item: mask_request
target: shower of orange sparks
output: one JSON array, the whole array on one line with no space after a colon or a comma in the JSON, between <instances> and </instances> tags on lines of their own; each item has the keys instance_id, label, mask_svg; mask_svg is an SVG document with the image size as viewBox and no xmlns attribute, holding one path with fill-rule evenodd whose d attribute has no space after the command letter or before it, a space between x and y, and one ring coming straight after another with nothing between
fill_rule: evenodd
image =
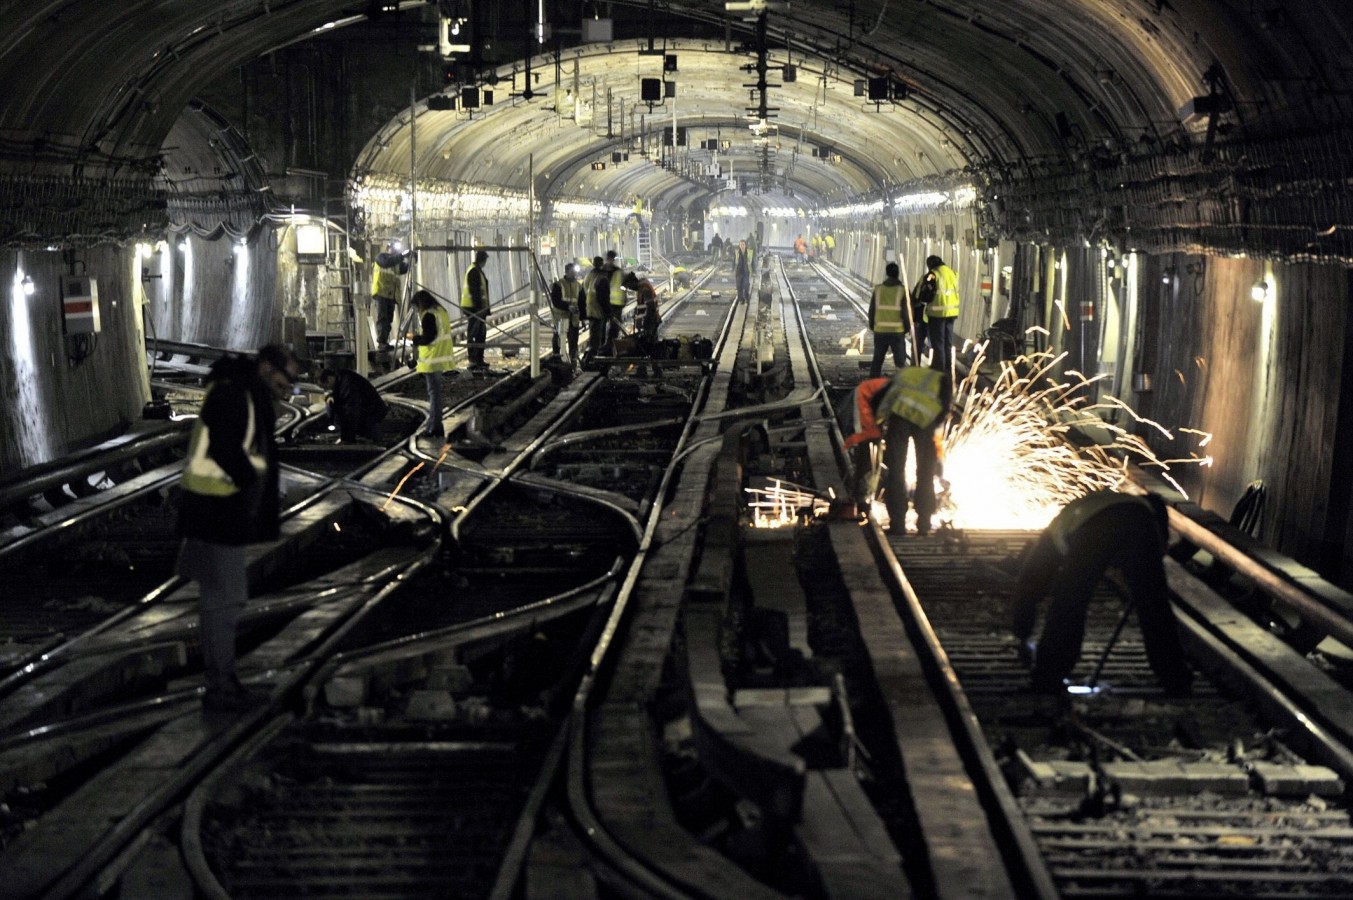
<instances>
[{"instance_id":1,"label":"shower of orange sparks","mask_svg":"<svg viewBox=\"0 0 1353 900\"><path fill-rule=\"evenodd\" d=\"M406 482L426 464L420 461L417 465L410 470L398 483L382 506L382 512L399 493ZM450 443L445 443L442 448L441 452L434 464L433 470L434 474L436 471L445 460L452 450Z\"/></svg>"},{"instance_id":2,"label":"shower of orange sparks","mask_svg":"<svg viewBox=\"0 0 1353 900\"><path fill-rule=\"evenodd\" d=\"M382 511L384 511L400 492L405 484L412 476L423 468L424 462L421 461L402 477L385 502L382 506Z\"/></svg>"},{"instance_id":3,"label":"shower of orange sparks","mask_svg":"<svg viewBox=\"0 0 1353 900\"><path fill-rule=\"evenodd\" d=\"M976 365L955 394L963 415L950 423L945 436L944 477L947 481L947 501L939 516L955 527L993 529L1042 529L1068 501L1091 491L1119 488L1127 478L1128 461L1155 468L1178 489L1167 471L1172 463L1211 465L1211 456L1169 461L1159 459L1142 438L1116 424L1117 410L1125 413L1131 424L1144 425L1170 440L1174 435L1158 424L1141 416L1115 396L1090 404L1086 388L1105 376L1088 378L1077 372L1063 372L1064 381L1054 380L1053 370L1066 356L1043 352L1001 363L994 386L979 386ZM1097 434L1100 442L1086 446L1074 445L1067 437L1073 429ZM1180 430L1204 438L1198 446L1205 446L1211 436L1193 429Z\"/></svg>"}]
</instances>

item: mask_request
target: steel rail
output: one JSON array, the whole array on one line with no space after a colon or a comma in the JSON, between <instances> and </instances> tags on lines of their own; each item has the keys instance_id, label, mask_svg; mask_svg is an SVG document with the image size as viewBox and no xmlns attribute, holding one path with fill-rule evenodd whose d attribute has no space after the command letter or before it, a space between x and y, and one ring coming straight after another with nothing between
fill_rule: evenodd
<instances>
[{"instance_id":1,"label":"steel rail","mask_svg":"<svg viewBox=\"0 0 1353 900\"><path fill-rule=\"evenodd\" d=\"M1296 585L1292 584L1254 560L1243 551L1235 547L1177 510L1169 508L1169 525L1185 540L1205 551L1251 581L1266 594L1289 605L1305 619L1346 645L1353 646L1353 621L1327 607Z\"/></svg>"},{"instance_id":2,"label":"steel rail","mask_svg":"<svg viewBox=\"0 0 1353 900\"><path fill-rule=\"evenodd\" d=\"M988 818L997 833L1004 832L1002 846L1010 851L1006 861L1022 870L1023 879L1035 896L1051 898L1058 895L1027 823L1005 781L1003 774L988 748L984 735L943 648L928 621L917 597L877 523L871 519L871 526L866 533L876 556L885 564L889 578L888 585L900 598L899 611L903 612L914 643L928 652L917 654L929 679L930 687L949 723L952 734L963 758L981 775L972 781L983 796L984 805L995 808ZM844 438L831 410L827 410L838 461L845 463L845 453L841 448ZM806 337L807 331L800 317L800 331L805 336L804 347L814 377L820 380L822 376L815 352ZM794 297L793 287L786 277L783 286L797 315L801 316L801 307ZM852 300L851 304L862 317L866 313Z\"/></svg>"}]
</instances>

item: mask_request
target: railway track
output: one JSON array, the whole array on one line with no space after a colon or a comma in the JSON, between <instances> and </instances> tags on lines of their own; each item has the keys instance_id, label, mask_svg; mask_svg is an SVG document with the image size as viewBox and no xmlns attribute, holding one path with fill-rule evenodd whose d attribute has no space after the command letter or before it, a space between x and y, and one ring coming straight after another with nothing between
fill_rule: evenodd
<instances>
[{"instance_id":1,"label":"railway track","mask_svg":"<svg viewBox=\"0 0 1353 900\"><path fill-rule=\"evenodd\" d=\"M1349 890L1349 728L1342 711L1347 688L1304 656L1314 642L1283 642L1277 635L1348 633L1331 614L1337 591L1294 599L1295 584L1250 561L1239 574L1216 561L1192 565L1198 546L1180 538L1184 533L1223 559L1244 555L1174 510L1175 544L1167 569L1188 654L1202 676L1188 697L1165 697L1147 665L1140 634L1118 595L1104 588L1093 602L1082 658L1068 695L1051 698L1028 692L1028 672L1010 630L1013 577L1032 532L943 531L934 539L888 536L887 549L896 562L914 629L931 638L941 675L951 673L961 689L956 713L973 716L990 756L985 768L1002 774L989 785L992 806L1009 819L1007 853L1027 892L1045 896L1264 897L1337 896ZM1210 571L1212 583L1238 580L1246 586L1230 593L1265 612L1287 597L1292 617L1309 625L1275 629L1272 617L1250 622L1196 577ZM1141 474L1139 480L1179 501L1168 488Z\"/></svg>"},{"instance_id":2,"label":"railway track","mask_svg":"<svg viewBox=\"0 0 1353 900\"><path fill-rule=\"evenodd\" d=\"M640 431L644 415L670 421L674 398L685 416L694 390L669 373L662 402L638 404L641 415L593 375L567 381L546 375L547 387L515 376L481 386L459 407L446 411L451 438L440 449L399 442L338 481L313 479L331 491L390 497L430 496L407 507L456 524L446 544L426 543L431 530L411 517L381 527L406 539L387 554L353 547L326 556L314 541L288 564L264 558L275 583L258 585L246 620L242 667L248 678L274 688L273 710L283 710L303 696L317 706L297 728L312 728L315 717L342 731L341 716L366 729L378 702L353 704L310 680L323 661L346 660L339 685L365 664L348 658L364 647L385 648L375 666L384 673L390 654L419 659L467 654L449 678L474 697L464 706L510 733L493 703L517 702L561 682L559 672L540 675L540 644L589 621L588 611L614 592L614 567L634 541L637 509L651 492L651 473L640 483L574 488L560 476L584 452L604 471L615 471L631 454L627 446L587 446L586 439L553 449L550 460L530 471L525 463L551 438L572 429L605 434L620 412L626 428ZM261 721L238 723L217 735L201 713L182 709L185 692L146 692L145 662L140 677L122 679L147 695L135 711L123 708L84 714L74 708L34 707L30 700L85 660L71 645L62 645L12 684L8 700L15 713L7 743L15 756L53 756L42 735L60 732L62 752L78 760L42 769L43 791L31 791L38 769L12 763L13 793L35 799L21 811L23 829L9 833L1 865L20 896L71 890L88 878L136 879L137 864L117 856L131 829L149 825L154 805L169 802L173 787L153 789L146 755L219 758ZM190 673L192 650L179 645L187 617L156 601L135 617L83 639L106 657L153 634L168 656L154 676ZM72 831L79 808L94 806L121 820L115 837L91 824L54 859L49 833ZM530 747L548 714L534 707L524 713L516 750L503 747L506 738L481 743L507 758ZM326 512L304 526L323 535L348 533L359 546L372 538L347 519ZM119 807L113 783L142 786L138 817ZM395 710L405 684L399 683L387 711L429 728L427 706ZM496 416L491 428L476 411L498 412L516 402L505 395L475 404L494 391L529 397L512 416ZM642 441L645 460L672 443L661 423ZM373 500L357 518L389 516L388 503ZM85 678L78 702L93 705L100 699ZM211 767L204 763L191 769L180 791ZM264 633L254 638L247 623L253 617ZM473 443L473 457L450 451ZM106 724L111 715L120 715L120 730ZM509 482L521 469L523 487ZM279 586L288 597L269 596Z\"/></svg>"},{"instance_id":3,"label":"railway track","mask_svg":"<svg viewBox=\"0 0 1353 900\"><path fill-rule=\"evenodd\" d=\"M949 532L927 541L890 537L832 505L843 492L832 407L863 375L861 285L825 281L815 267L774 267L751 304L731 305L731 273L714 270L664 312L666 334L714 338L711 360L607 360L579 375L545 361L535 379L521 359L489 379L449 378L445 442L410 437L426 410L421 377L378 380L397 410L377 445L337 445L310 414L287 423L285 445L294 497L285 540L261 552L240 651L246 678L272 691L272 705L240 720L204 716L197 705L191 592L169 576L126 588L114 617L77 622L73 641L35 635L0 687L0 878L16 896L158 896L166 879L199 896L521 896L548 887L572 896L1215 896L1239 884L1253 896L1336 896L1346 892L1347 690L1264 627L1227 612L1180 543L1169 577L1185 611L1190 657L1206 677L1190 698L1162 698L1150 679L1130 621L1096 678L1097 691L1051 700L1021 691L1026 675L1003 623L1011 562L1030 534ZM28 558L56 567L66 550L35 528L0 563L17 573ZM1097 598L1085 661L1092 666L1119 620L1114 596ZM84 526L115 545L119 517L106 511ZM781 527L750 527L769 512L784 514ZM1321 629L1340 633L1327 605Z\"/></svg>"}]
</instances>

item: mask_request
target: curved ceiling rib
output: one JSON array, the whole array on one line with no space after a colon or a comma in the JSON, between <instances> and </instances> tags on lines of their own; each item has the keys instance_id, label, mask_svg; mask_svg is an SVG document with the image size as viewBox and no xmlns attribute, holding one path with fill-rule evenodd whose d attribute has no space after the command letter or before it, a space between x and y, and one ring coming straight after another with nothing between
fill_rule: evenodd
<instances>
[{"instance_id":1,"label":"curved ceiling rib","mask_svg":"<svg viewBox=\"0 0 1353 900\"><path fill-rule=\"evenodd\" d=\"M768 14L763 31L773 84L789 60L799 66L799 80L771 88L769 105L778 108L768 131L755 138L739 124L760 99L748 86L757 76L743 68L756 59L754 23L729 13L722 0L612 0L595 8L613 13L626 37L609 44L585 44L498 69L505 78L529 64L542 96L530 103L511 98L462 123L463 113L420 113L422 176L526 188L528 156L536 158L556 191L684 191L689 181L656 165L590 176L589 155L654 147L674 103L679 124L737 138L722 161L755 168L761 179L820 197L875 191L952 172L1036 175L1090 156L1101 162L1199 143L1203 124L1180 122L1179 110L1191 99L1219 83L1237 102L1234 118L1252 138L1312 128L1311 102L1346 122L1353 72L1340 64L1353 42L1353 10L1337 0L1282 5L1236 0L1008 0L855 0L845 9L831 0L797 0ZM323 33L326 23L407 35L410 49L426 41L437 6L409 0L381 5L351 0L154 0L0 1L11 27L0 38L0 77L10 88L0 100L0 169L31 171L35 163L155 164L164 140L193 96L244 62ZM531 30L532 4L480 4L491 7L498 59L516 57ZM645 43L682 56L675 99L650 113L638 98L640 74L662 78L661 56L640 55ZM385 128L361 165L397 173L408 169L407 121ZM909 98L881 108L854 94L854 81L883 74L906 86ZM550 103L554 89L572 86L586 95L592 122L568 123ZM546 0L543 6L558 34L575 31L562 18L582 15L580 0ZM834 147L825 160L789 148Z\"/></svg>"}]
</instances>

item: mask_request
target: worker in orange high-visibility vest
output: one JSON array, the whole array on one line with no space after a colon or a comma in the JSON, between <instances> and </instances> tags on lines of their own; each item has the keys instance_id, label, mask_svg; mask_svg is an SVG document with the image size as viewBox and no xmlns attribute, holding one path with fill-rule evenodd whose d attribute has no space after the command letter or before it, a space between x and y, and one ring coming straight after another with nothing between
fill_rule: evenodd
<instances>
[{"instance_id":1,"label":"worker in orange high-visibility vest","mask_svg":"<svg viewBox=\"0 0 1353 900\"><path fill-rule=\"evenodd\" d=\"M847 437L844 446L851 455L852 471L851 487L857 503L867 504L874 460L869 447L883 439L882 461L887 471L883 495L889 517L888 534L905 534L905 518L910 504L905 472L911 445L916 449L916 481L913 500L917 516L916 532L923 536L929 534L937 504L935 484L941 452L938 432L949 411L953 386L948 376L929 368L909 366L898 369L891 378L876 378L863 381L851 395L849 404L840 409L837 416Z\"/></svg>"}]
</instances>

